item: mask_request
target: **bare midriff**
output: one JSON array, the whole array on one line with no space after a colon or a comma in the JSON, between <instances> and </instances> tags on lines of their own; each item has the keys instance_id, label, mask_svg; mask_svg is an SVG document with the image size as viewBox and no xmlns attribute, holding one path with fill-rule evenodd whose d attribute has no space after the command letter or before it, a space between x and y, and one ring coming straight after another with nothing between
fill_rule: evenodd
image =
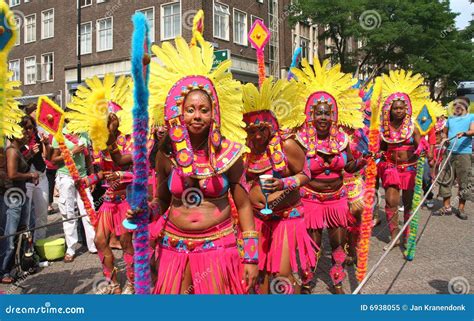
<instances>
[{"instance_id":1,"label":"bare midriff","mask_svg":"<svg viewBox=\"0 0 474 321\"><path fill-rule=\"evenodd\" d=\"M316 178L318 179L312 178L310 181L306 187L307 187L316 192L321 193L326 193L338 191L342 186L343 184L342 174L340 178L326 179Z\"/></svg>"},{"instance_id":2,"label":"bare midriff","mask_svg":"<svg viewBox=\"0 0 474 321\"><path fill-rule=\"evenodd\" d=\"M230 217L231 213L229 202L227 197L217 199L204 199L200 205L195 207L185 206L181 199L173 198L170 206L169 217L170 222L174 224L179 229L187 231L196 231L205 230L226 221Z\"/></svg>"}]
</instances>

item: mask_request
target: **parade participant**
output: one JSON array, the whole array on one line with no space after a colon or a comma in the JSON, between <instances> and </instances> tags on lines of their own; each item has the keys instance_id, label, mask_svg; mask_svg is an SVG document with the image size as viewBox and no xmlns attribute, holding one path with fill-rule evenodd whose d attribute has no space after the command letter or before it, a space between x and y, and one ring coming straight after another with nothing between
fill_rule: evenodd
<instances>
[{"instance_id":1,"label":"parade participant","mask_svg":"<svg viewBox=\"0 0 474 321\"><path fill-rule=\"evenodd\" d=\"M434 166L437 161L436 157L441 155L441 151L438 145L440 144L442 140L441 135L446 123L446 109L440 104L434 101L429 101L431 109L435 111L433 116L435 120L435 124L432 127L427 136L427 140L429 145L429 148L427 152L427 159L424 167L423 180L423 191L425 195L427 193L432 184L432 180L435 176L434 170ZM432 209L434 207L434 203L433 198L434 194L431 190L427 195L425 204L428 209Z\"/></svg>"},{"instance_id":2,"label":"parade participant","mask_svg":"<svg viewBox=\"0 0 474 321\"><path fill-rule=\"evenodd\" d=\"M423 78L419 75L412 76L412 72L398 71L393 71L388 75L383 75L381 125L381 149L384 153L382 160L378 165L378 173L385 191L386 204L385 209L392 239L399 233L398 212L400 200L400 189L402 193L402 203L404 214L404 222L410 216L416 172L416 160L423 147L420 143L421 136L412 119L413 115L413 103L418 100L424 100L427 96L427 88L422 86ZM409 233L408 227L404 232L403 245Z\"/></svg>"},{"instance_id":3,"label":"parade participant","mask_svg":"<svg viewBox=\"0 0 474 321\"><path fill-rule=\"evenodd\" d=\"M98 77L85 80L87 87L80 86L76 95L68 106L72 111L67 114L67 118L70 119L69 127L76 133L87 133L91 138L94 150L99 152L99 172L84 179L83 184L88 187L105 180L106 191L102 198L103 202L98 211L98 223L96 230L95 242L102 265L104 277L110 282L95 290L97 294L133 294L134 290L133 281L133 255L132 234L123 228L122 223L130 207L126 199L126 190L132 179L133 175L128 168L132 163L130 138L131 128L131 118L127 117L131 109L131 78L120 76L116 82L113 74L106 74L102 82ZM126 266L127 282L122 292L117 277L118 271L114 264L114 256L109 244L112 233L119 237Z\"/></svg>"},{"instance_id":4,"label":"parade participant","mask_svg":"<svg viewBox=\"0 0 474 321\"><path fill-rule=\"evenodd\" d=\"M51 150L48 136L41 132L41 138L35 120L33 116L28 116L33 125L32 129L28 131L28 142L23 153L31 166L29 171L38 173L39 177L39 182L37 185L30 183L26 183L27 194L29 201L28 207L32 209L32 213L35 217L35 227L41 227L47 224L47 220L49 199L49 183L46 174L46 160L50 160ZM45 238L46 236L47 228L43 227L34 231L34 241Z\"/></svg>"},{"instance_id":5,"label":"parade participant","mask_svg":"<svg viewBox=\"0 0 474 321\"><path fill-rule=\"evenodd\" d=\"M340 64L329 69L329 61L324 61L321 66L319 59L315 56L314 71L305 58L302 63L303 69L291 69L297 79L304 87L304 95L306 99L305 114L306 118L305 123L301 130L305 143L308 148L307 156L311 173L311 181L301 189L302 199L304 205L306 226L316 243L321 247L322 230L326 227L329 231L330 244L332 248L333 265L329 272L334 286L335 293L343 295L342 283L346 275L343 266L347 253L347 228L353 219L349 210L347 196L347 191L343 183L343 171L353 173L365 165L365 160L354 160L348 145L349 139L340 126L360 129L363 125L363 117L360 108L362 102L357 89L351 88L356 82L349 74L345 74L340 71Z\"/></svg>"},{"instance_id":6,"label":"parade participant","mask_svg":"<svg viewBox=\"0 0 474 321\"><path fill-rule=\"evenodd\" d=\"M295 134L282 135L282 131L287 132L304 124L304 105L299 94L300 89L296 82L280 80L273 82L273 78L266 78L259 91L253 84L247 84L243 87L244 119L247 126L247 145L251 152L246 154L247 180L250 186L250 200L253 206L257 229L260 234L260 253L259 269L262 273L260 293L268 293L269 287L268 279L271 275L287 277L290 282L291 289L286 289L285 293L300 293L300 284L312 281L312 270L316 265L316 253L318 249L307 232L304 222L304 213L298 189L309 181L309 175L306 163L305 150L295 139ZM264 215L260 211L267 205L263 191L267 194L267 203L273 213ZM261 185L259 179L262 174L272 176Z\"/></svg>"},{"instance_id":7,"label":"parade participant","mask_svg":"<svg viewBox=\"0 0 474 321\"><path fill-rule=\"evenodd\" d=\"M470 102L469 98L463 96L457 98L453 103L453 116L449 117L446 126L443 130L443 134L446 139L452 139L449 148L453 150L450 161L454 176L445 184L440 184L439 194L443 199L443 208L437 213L450 215L453 211L451 205L452 188L456 179L459 184L459 207L456 213L460 219L465 220L469 219L465 211L466 200L470 198L471 190L469 183L470 172L472 168L471 158L472 152L472 144L474 132L474 114L469 112L470 106ZM444 182L446 180L442 173L441 178ZM443 146L447 140L442 142Z\"/></svg>"},{"instance_id":8,"label":"parade participant","mask_svg":"<svg viewBox=\"0 0 474 321\"><path fill-rule=\"evenodd\" d=\"M34 128L30 116L23 116L19 124L22 129L21 135L17 135L16 131L10 141L10 145L5 148L6 166L7 179L2 179L2 183L0 186L0 192L3 196L2 216L1 221L4 235L11 235L16 233L19 227L30 229L34 227L34 216L30 213L28 203L29 200L26 194L26 183L30 182L35 185L38 184L39 176L37 172L29 172L31 166L20 150L28 142L31 132ZM10 270L12 266L15 246L14 241L15 237L12 236L0 241L0 271L1 283L12 283L14 280L10 274Z\"/></svg>"},{"instance_id":9,"label":"parade participant","mask_svg":"<svg viewBox=\"0 0 474 321\"><path fill-rule=\"evenodd\" d=\"M347 197L351 214L355 218L348 228L349 248L348 250L349 254L346 259L346 264L350 265L354 263L357 255L356 250L357 243L359 238L360 230L361 217L364 207L364 170L359 171L354 173L344 172L344 185L347 190ZM349 148L354 159L361 159L367 155L368 151L367 128L355 130L351 128L343 128L349 138Z\"/></svg>"},{"instance_id":10,"label":"parade participant","mask_svg":"<svg viewBox=\"0 0 474 321\"><path fill-rule=\"evenodd\" d=\"M158 175L157 200L160 214L166 214L162 229L155 233L158 237L155 251L157 278L153 293L161 294L240 294L245 293L254 285L258 272L258 234L255 230L252 210L245 187L245 180L242 156L246 135L244 131L240 106L242 102L241 86L229 72L231 61L226 61L213 69L213 49L211 44L202 40L190 48L181 37L175 39L175 46L168 42L151 48L161 63L151 62L150 103L154 108L153 117L163 124L163 118L169 129L157 154L156 165ZM229 191L239 212L239 223L242 236L243 257L240 259L229 203Z\"/></svg>"},{"instance_id":11,"label":"parade participant","mask_svg":"<svg viewBox=\"0 0 474 321\"><path fill-rule=\"evenodd\" d=\"M420 143L421 136L412 119L413 115L413 104L418 100L425 100L428 92L426 87L422 86L423 78L418 74L413 76L411 71L398 70L382 76L381 121L381 143L380 148L384 153L382 161L378 165L378 173L385 191L385 210L392 240L399 233L398 208L400 201L400 191L402 191L402 202L404 209L404 222L410 217L413 194L415 183L417 156L423 147ZM404 232L403 245L409 233L409 227Z\"/></svg>"}]
</instances>

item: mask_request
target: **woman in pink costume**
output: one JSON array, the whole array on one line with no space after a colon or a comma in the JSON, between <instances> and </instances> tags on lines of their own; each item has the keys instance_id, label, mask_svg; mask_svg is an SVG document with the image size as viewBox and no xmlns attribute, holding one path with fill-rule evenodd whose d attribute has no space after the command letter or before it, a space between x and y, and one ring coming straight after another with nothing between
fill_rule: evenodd
<instances>
[{"instance_id":1,"label":"woman in pink costume","mask_svg":"<svg viewBox=\"0 0 474 321\"><path fill-rule=\"evenodd\" d=\"M99 155L100 172L84 179L83 184L88 187L96 184L105 179L106 192L102 197L103 202L98 211L98 223L96 227L95 242L102 265L104 276L108 282L96 289L96 294L134 294L132 233L125 230L122 224L130 207L126 199L127 187L132 181L133 175L131 171L132 159L132 145L129 135L121 135L119 129L126 133L131 133L131 118L128 116L130 112L131 80L125 77L121 77L115 82L113 74L107 74L102 82L97 77L85 80L88 87L79 87L79 92L68 106L74 111L67 114L70 121L69 126L76 132L87 132L91 138L95 150ZM109 243L112 233L120 238L120 242L126 267L127 282L122 292L118 279L118 270L114 263L115 259ZM90 119L96 119L95 126L89 126Z\"/></svg>"},{"instance_id":2,"label":"woman in pink costume","mask_svg":"<svg viewBox=\"0 0 474 321\"><path fill-rule=\"evenodd\" d=\"M279 80L273 83L272 77L264 80L259 91L253 84L246 84L243 91L244 119L247 126L247 145L250 149L250 153L246 154L247 180L250 186L250 199L253 206L257 229L260 233L260 255L259 268L261 272L260 293L269 293L269 287L272 293L300 293L302 285L312 280L312 270L316 265L316 253L318 249L307 232L304 221L304 212L299 193L300 186L305 185L309 180L304 149L295 139L295 134L282 134L304 124L304 106L298 93L300 89L294 81ZM272 275L278 277L286 277L287 283L269 285L269 279ZM268 206L273 213L264 212L266 201L262 190L268 192ZM262 186L259 179L261 175L269 175L273 178L267 179Z\"/></svg>"},{"instance_id":3,"label":"woman in pink costume","mask_svg":"<svg viewBox=\"0 0 474 321\"><path fill-rule=\"evenodd\" d=\"M307 156L311 177L310 182L300 190L305 210L306 226L316 243L321 246L322 229L327 228L329 233L333 264L329 273L335 288L335 293L343 294L342 283L346 275L343 267L347 252L347 229L353 220L348 207L347 191L343 183L343 171L352 173L365 166L365 160L354 160L348 145L349 139L340 126L361 129L363 117L360 108L362 101L358 94L358 90L351 88L356 82L351 76L340 71L340 64L330 68L327 60L321 65L315 56L314 70L308 63L306 59L302 61L303 69L292 69L299 83L303 84L306 101L305 113L306 121L301 130L305 144L308 148Z\"/></svg>"},{"instance_id":4,"label":"woman in pink costume","mask_svg":"<svg viewBox=\"0 0 474 321\"><path fill-rule=\"evenodd\" d=\"M385 191L385 210L392 240L399 233L398 210L400 199L400 191L402 191L402 200L404 208L404 220L409 219L415 183L417 157L421 136L412 119L412 105L415 99L425 99L427 91L425 87L421 86L423 79L419 74L412 76L411 72L406 72L402 69L382 76L383 85L382 89L381 136L380 148L383 153L382 161L378 165L378 173ZM409 233L409 227L403 232L405 241Z\"/></svg>"},{"instance_id":5,"label":"woman in pink costume","mask_svg":"<svg viewBox=\"0 0 474 321\"><path fill-rule=\"evenodd\" d=\"M155 252L157 276L153 294L244 294L253 286L258 273L258 234L255 229L252 211L246 190L242 154L244 150L245 135L240 107L242 99L241 85L229 74L230 61L224 62L212 71L213 51L211 44L200 39L199 46L189 47L182 38L176 38L176 47L167 42L161 47L153 46L152 50L163 64L152 62L150 89L150 104L156 109L153 113L155 121L165 121L169 131L157 154L156 165L158 176L157 200L159 213L165 217L150 232L156 236ZM228 193L232 195L239 213L242 255L239 255L237 244L237 230L233 223Z\"/></svg>"}]
</instances>

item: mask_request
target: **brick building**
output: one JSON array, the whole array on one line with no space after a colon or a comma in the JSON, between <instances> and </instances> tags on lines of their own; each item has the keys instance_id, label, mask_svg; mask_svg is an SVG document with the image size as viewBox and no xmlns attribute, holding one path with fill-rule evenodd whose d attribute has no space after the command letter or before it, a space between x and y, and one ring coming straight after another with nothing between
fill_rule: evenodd
<instances>
[{"instance_id":1,"label":"brick building","mask_svg":"<svg viewBox=\"0 0 474 321\"><path fill-rule=\"evenodd\" d=\"M271 41L266 50L267 73L277 76L284 76L291 62L292 45L292 31L288 24L286 8L290 0L87 0L9 0L10 8L14 11L19 26L20 36L9 57L10 68L14 73L14 78L22 81L23 96L21 100L22 104L34 103L39 95L47 95L63 106L70 100L70 91L77 86L78 70L78 29L80 33L81 61L81 80L95 75L102 76L109 71L118 75L130 73L130 46L132 31L131 15L140 9L148 18L151 26L153 43L161 43L180 35L189 40L191 36L192 20L197 10L202 8L205 13L204 37L215 45L216 50L229 50L233 64L232 71L236 78L244 82L257 82L257 68L255 51L248 42L247 34L255 19L263 19L273 32ZM78 6L80 2L80 27L78 28Z\"/></svg>"}]
</instances>

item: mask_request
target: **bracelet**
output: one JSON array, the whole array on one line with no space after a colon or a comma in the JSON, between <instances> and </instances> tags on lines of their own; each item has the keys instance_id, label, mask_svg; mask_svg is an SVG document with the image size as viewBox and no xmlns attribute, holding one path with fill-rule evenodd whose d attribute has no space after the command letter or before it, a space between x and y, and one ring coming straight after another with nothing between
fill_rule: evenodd
<instances>
[{"instance_id":1,"label":"bracelet","mask_svg":"<svg viewBox=\"0 0 474 321\"><path fill-rule=\"evenodd\" d=\"M259 236L259 232L255 231L244 231L242 232L242 236L245 240L245 238L258 238Z\"/></svg>"},{"instance_id":2,"label":"bracelet","mask_svg":"<svg viewBox=\"0 0 474 321\"><path fill-rule=\"evenodd\" d=\"M247 264L258 264L258 241L259 241L258 237L254 238L244 238L243 241L243 254L242 263Z\"/></svg>"},{"instance_id":3,"label":"bracelet","mask_svg":"<svg viewBox=\"0 0 474 321\"><path fill-rule=\"evenodd\" d=\"M283 185L283 190L289 189L292 190L298 188L300 185L299 179L298 178L294 176L289 176L291 177L286 177L282 179Z\"/></svg>"},{"instance_id":4,"label":"bracelet","mask_svg":"<svg viewBox=\"0 0 474 321\"><path fill-rule=\"evenodd\" d=\"M259 246L258 245L259 241L258 232L256 231L244 231L242 233L243 239L239 240L238 239L239 251L241 253L242 263L245 264L258 264L258 250Z\"/></svg>"}]
</instances>

